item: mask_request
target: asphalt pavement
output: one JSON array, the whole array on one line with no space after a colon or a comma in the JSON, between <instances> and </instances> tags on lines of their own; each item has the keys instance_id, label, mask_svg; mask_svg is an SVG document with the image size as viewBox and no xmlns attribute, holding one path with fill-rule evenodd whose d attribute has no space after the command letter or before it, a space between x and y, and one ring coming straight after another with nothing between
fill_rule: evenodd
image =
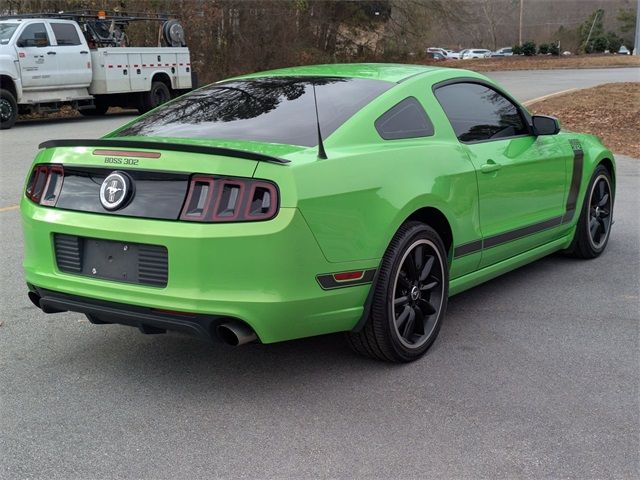
<instances>
[{"instance_id":1,"label":"asphalt pavement","mask_svg":"<svg viewBox=\"0 0 640 480\"><path fill-rule=\"evenodd\" d=\"M452 298L439 337L425 358L408 365L391 365L357 357L338 334L277 344L211 348L209 344L178 334L145 336L127 326L93 326L78 314L45 315L28 302L21 269L22 237L16 205L38 142L53 138L89 138L99 136L130 119L126 114L102 118L24 122L0 134L0 240L2 247L0 296L0 478L270 478L365 477L388 478L640 478L639 326L640 244L640 160L619 156L614 228L607 250L598 260L581 261L553 255ZM490 74L522 100L593 82L609 81L628 69L528 73L518 72Z\"/></svg>"}]
</instances>

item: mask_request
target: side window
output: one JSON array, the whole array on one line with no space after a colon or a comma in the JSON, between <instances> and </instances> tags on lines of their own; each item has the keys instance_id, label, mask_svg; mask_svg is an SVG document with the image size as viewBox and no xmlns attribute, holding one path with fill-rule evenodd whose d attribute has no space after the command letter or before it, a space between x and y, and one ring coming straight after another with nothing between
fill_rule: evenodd
<instances>
[{"instance_id":1,"label":"side window","mask_svg":"<svg viewBox=\"0 0 640 480\"><path fill-rule=\"evenodd\" d=\"M18 39L17 44L20 47L45 47L50 45L46 29L44 23L35 23L26 26Z\"/></svg>"},{"instance_id":2,"label":"side window","mask_svg":"<svg viewBox=\"0 0 640 480\"><path fill-rule=\"evenodd\" d=\"M75 27L73 24L65 23L53 23L52 21L51 26L58 45L61 46L68 46L81 45L81 42L79 36Z\"/></svg>"},{"instance_id":3,"label":"side window","mask_svg":"<svg viewBox=\"0 0 640 480\"><path fill-rule=\"evenodd\" d=\"M435 90L435 95L449 120L460 142L470 142L504 138L527 134L530 132L526 126L518 109L511 101L496 91L484 85L472 83L457 83L440 87Z\"/></svg>"},{"instance_id":4,"label":"side window","mask_svg":"<svg viewBox=\"0 0 640 480\"><path fill-rule=\"evenodd\" d=\"M415 97L408 97L397 104L382 115L375 122L375 127L381 137L386 140L404 139L430 136L434 134L434 130L433 125L427 115L422 106Z\"/></svg>"}]
</instances>

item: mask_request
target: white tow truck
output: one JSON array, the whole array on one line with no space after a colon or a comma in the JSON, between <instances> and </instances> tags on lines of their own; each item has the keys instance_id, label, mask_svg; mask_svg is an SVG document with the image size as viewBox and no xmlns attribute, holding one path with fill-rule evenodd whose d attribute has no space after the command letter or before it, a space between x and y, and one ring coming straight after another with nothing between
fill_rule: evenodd
<instances>
[{"instance_id":1,"label":"white tow truck","mask_svg":"<svg viewBox=\"0 0 640 480\"><path fill-rule=\"evenodd\" d=\"M153 17L115 15L109 18L104 11L96 14L71 12L66 14L43 14L0 18L0 129L11 128L19 114L43 111L55 111L63 105L70 105L84 115L102 115L112 106L135 108L142 113L192 89L192 71L189 51L184 40L184 32L178 22L161 16ZM135 20L149 20L160 21L158 47L129 47L125 27Z\"/></svg>"}]
</instances>

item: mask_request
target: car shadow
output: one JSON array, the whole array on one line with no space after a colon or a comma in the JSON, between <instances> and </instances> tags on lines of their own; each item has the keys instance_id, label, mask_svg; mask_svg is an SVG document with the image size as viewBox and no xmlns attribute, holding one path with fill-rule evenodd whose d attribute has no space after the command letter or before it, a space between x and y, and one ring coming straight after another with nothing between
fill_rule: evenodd
<instances>
[{"instance_id":1,"label":"car shadow","mask_svg":"<svg viewBox=\"0 0 640 480\"><path fill-rule=\"evenodd\" d=\"M486 308L514 309L509 300L487 307L487 298L498 295L522 300L522 290L552 274L571 275L571 265L577 261L560 255L552 255L508 273L451 298L448 313L439 337L423 358L410 364L392 364L361 357L350 350L343 334L333 334L265 345L259 343L236 347L207 342L177 333L142 335L130 327L115 325L90 325L84 321L85 328L73 330L72 348L54 354L71 374L93 372L108 384L113 381L133 385L144 384L146 388L163 391L178 390L205 395L221 391L236 395L267 395L283 388L294 390L309 388L309 382L320 382L328 394L342 382L364 385L390 382L402 368L401 378L414 372L418 375L442 375L457 365L463 370L475 353L477 339L494 336L493 311ZM448 366L440 373L442 364Z\"/></svg>"}]
</instances>

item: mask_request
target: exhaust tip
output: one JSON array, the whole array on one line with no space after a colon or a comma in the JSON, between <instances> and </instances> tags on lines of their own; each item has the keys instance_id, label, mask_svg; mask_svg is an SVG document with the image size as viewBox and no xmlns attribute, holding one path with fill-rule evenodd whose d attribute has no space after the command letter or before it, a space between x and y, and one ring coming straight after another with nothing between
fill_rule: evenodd
<instances>
[{"instance_id":1,"label":"exhaust tip","mask_svg":"<svg viewBox=\"0 0 640 480\"><path fill-rule=\"evenodd\" d=\"M33 291L29 291L28 293L28 297L30 300L36 307L41 308L40 305L40 301L41 297L35 292Z\"/></svg>"},{"instance_id":2,"label":"exhaust tip","mask_svg":"<svg viewBox=\"0 0 640 480\"><path fill-rule=\"evenodd\" d=\"M240 322L230 322L228 323L222 324L217 327L216 332L219 339L226 344L232 346L239 346L257 340L257 336L253 330L245 324Z\"/></svg>"}]
</instances>

